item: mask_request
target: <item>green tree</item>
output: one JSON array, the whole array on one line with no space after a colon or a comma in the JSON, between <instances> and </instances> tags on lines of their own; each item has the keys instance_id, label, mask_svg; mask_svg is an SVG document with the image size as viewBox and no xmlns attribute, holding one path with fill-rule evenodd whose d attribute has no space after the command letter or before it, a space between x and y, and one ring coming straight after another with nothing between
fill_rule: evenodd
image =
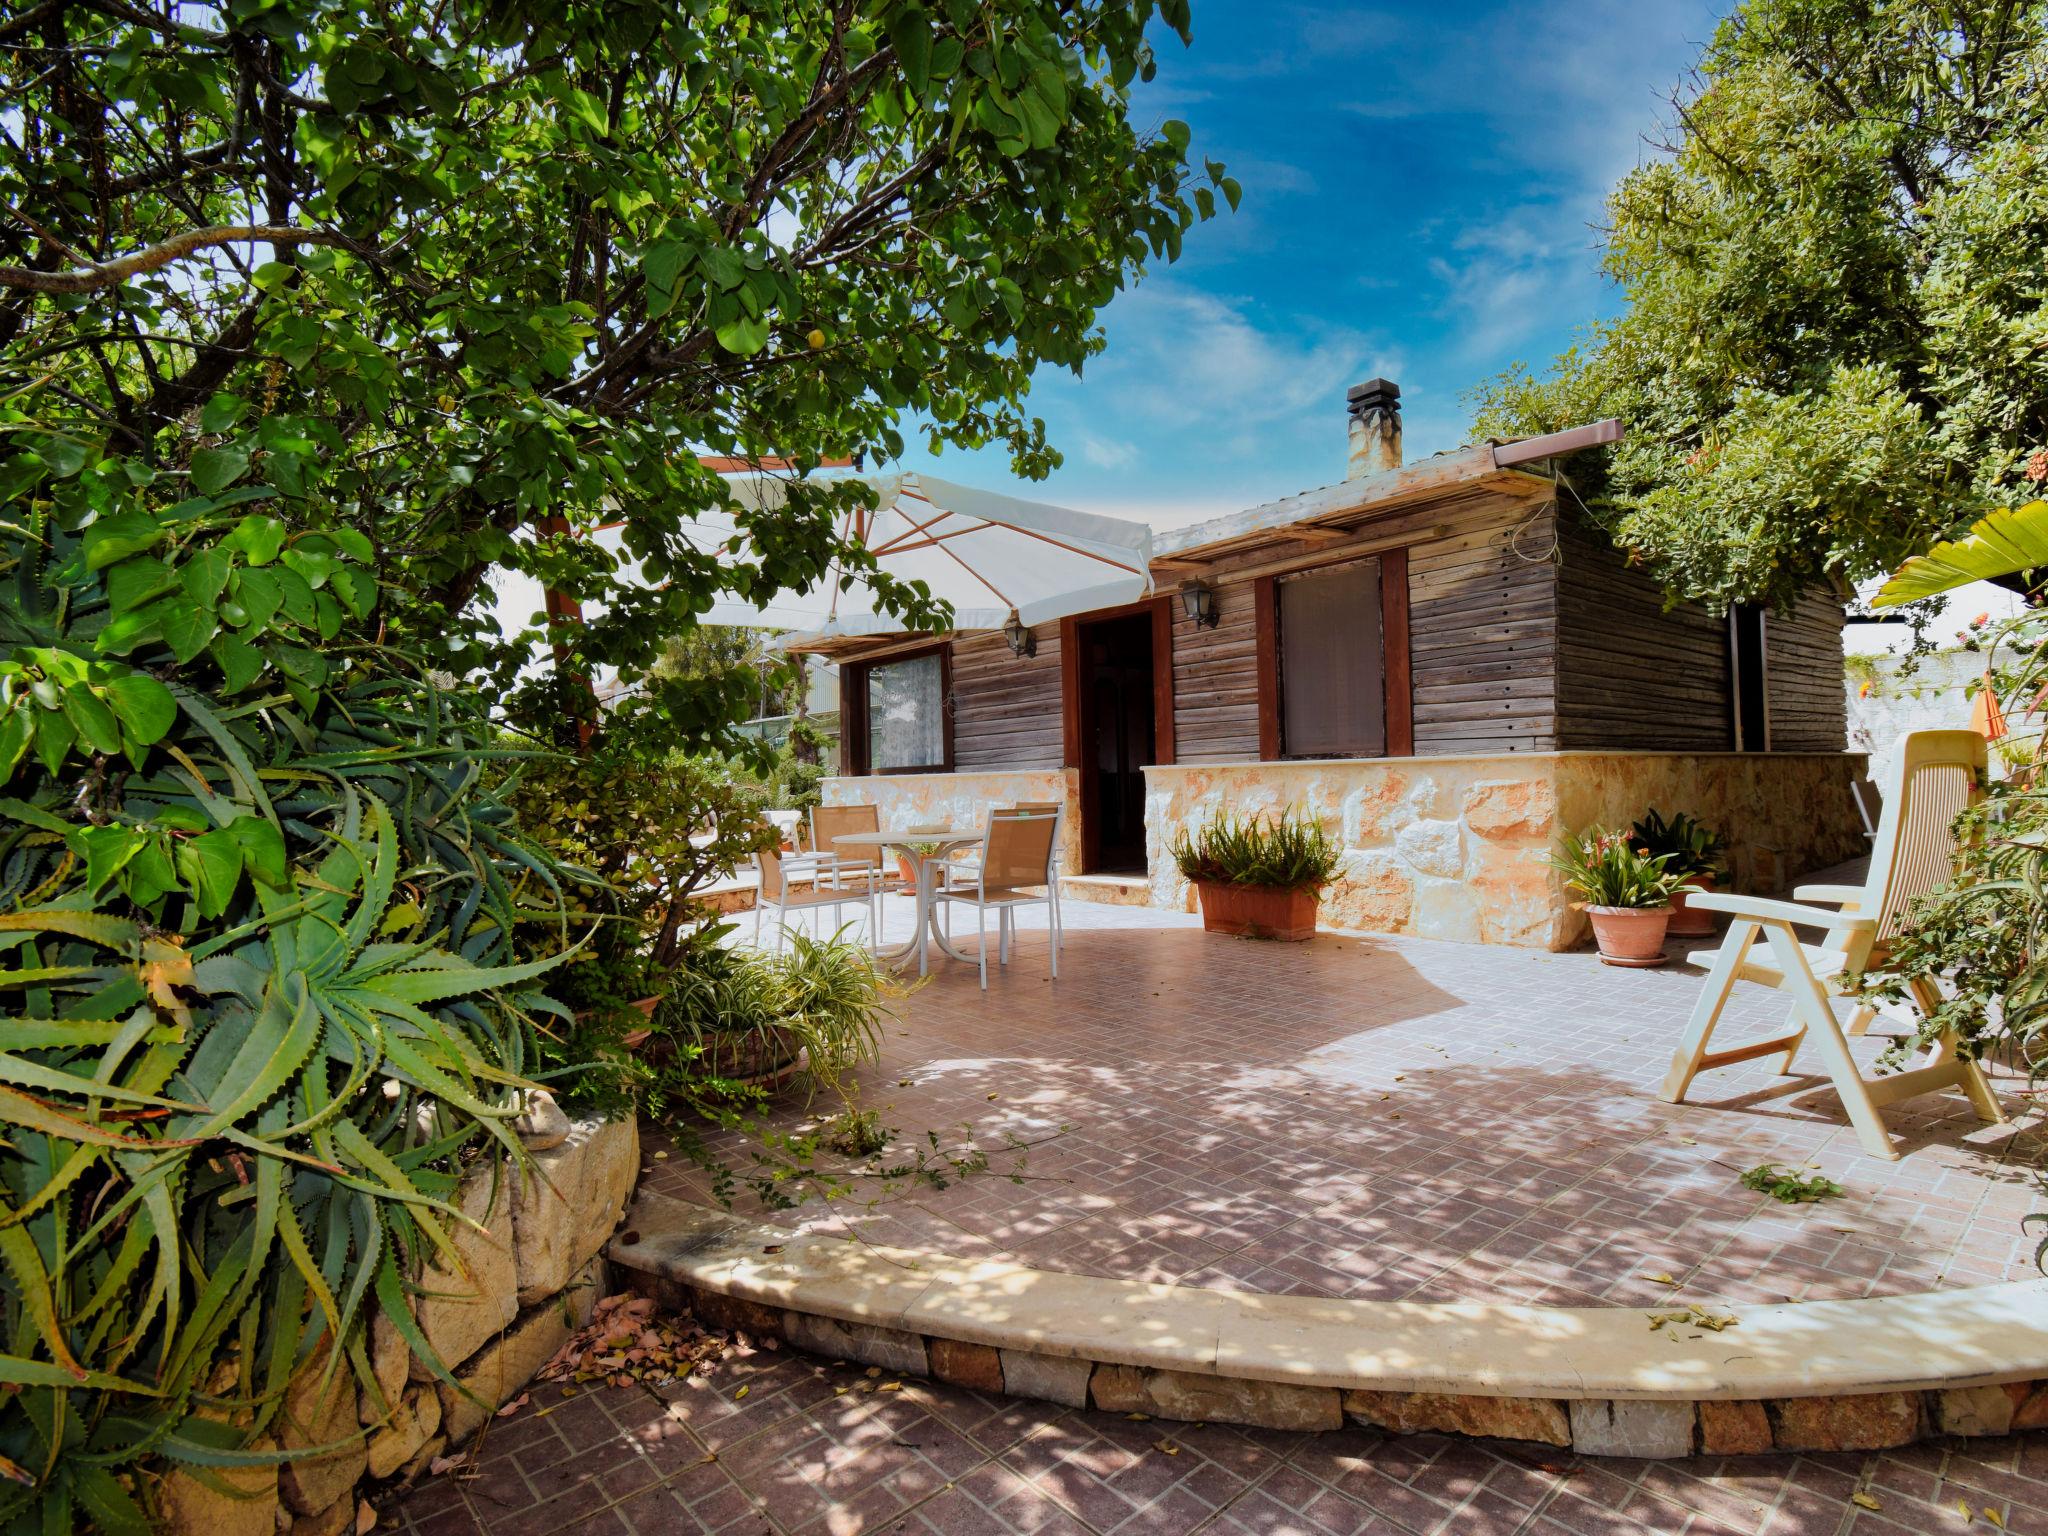
<instances>
[{"instance_id":1,"label":"green tree","mask_svg":"<svg viewBox=\"0 0 2048 1536\"><path fill-rule=\"evenodd\" d=\"M1628 175L1610 197L1606 268L1625 293L1625 309L1539 377L1517 368L1478 391L1478 430L1493 435L1541 431L1613 413L1630 426L1587 492L1600 519L1680 596L1712 601L1785 600L1815 582L1843 586L1882 573L2048 474L2048 202L2039 194L2048 155L2048 11L1998 0L1747 0L1717 31L1700 64L1697 89L1680 98L1670 152Z\"/></svg>"},{"instance_id":2,"label":"green tree","mask_svg":"<svg viewBox=\"0 0 2048 1536\"><path fill-rule=\"evenodd\" d=\"M1007 443L1020 473L1040 476L1059 461L1024 401L1039 366L1080 367L1100 345L1097 309L1236 188L1215 163L1191 176L1183 123L1143 136L1131 124L1130 86L1155 68L1146 26L1156 14L1185 39L1187 0L578 0L567 4L400 1L368 11L331 0L239 0L203 9L82 3L15 6L0 26L7 119L0 155L0 327L11 451L0 458L7 499L46 498L73 523L104 509L234 495L284 508L291 526L347 525L376 548L375 586L349 587L393 639L508 685L528 646L496 631L487 600L494 567L523 571L581 601L591 618L560 633L569 670L615 669L630 683L721 592L756 601L865 560L845 536L858 490L812 487L771 512L738 512L736 537L695 525L726 488L699 455L894 456L912 419L934 446ZM719 682L670 673L654 693L687 740L716 735L733 702ZM175 598L158 627L193 666L217 633ZM877 578L880 591L912 623L937 621L926 594ZM623 524L624 562L576 534L600 521Z\"/></svg>"}]
</instances>

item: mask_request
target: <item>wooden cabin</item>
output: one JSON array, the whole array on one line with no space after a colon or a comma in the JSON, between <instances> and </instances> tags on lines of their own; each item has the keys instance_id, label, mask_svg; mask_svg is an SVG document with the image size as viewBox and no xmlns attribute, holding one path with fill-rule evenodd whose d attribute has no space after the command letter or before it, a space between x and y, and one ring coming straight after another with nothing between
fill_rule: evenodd
<instances>
[{"instance_id":1,"label":"wooden cabin","mask_svg":"<svg viewBox=\"0 0 2048 1536\"><path fill-rule=\"evenodd\" d=\"M1325 900L1325 920L1339 927L1556 947L1576 941L1581 925L1543 859L1562 831L1627 823L1650 807L1698 814L1729 836L1737 882L1761 889L1860 851L1845 741L1840 602L1816 592L1786 614L1664 605L1661 591L1589 522L1557 469L1592 430L1401 463L1398 389L1378 379L1350 392L1351 473L1345 481L1154 537L1151 598L1024 631L850 640L841 644L842 776L827 783L829 801L874 800L890 826L978 818L990 804L1058 798L1069 807L1063 867L1068 895L1184 908L1190 896L1166 852L1177 832L1220 811L1309 810L1343 839L1347 867Z\"/></svg>"}]
</instances>

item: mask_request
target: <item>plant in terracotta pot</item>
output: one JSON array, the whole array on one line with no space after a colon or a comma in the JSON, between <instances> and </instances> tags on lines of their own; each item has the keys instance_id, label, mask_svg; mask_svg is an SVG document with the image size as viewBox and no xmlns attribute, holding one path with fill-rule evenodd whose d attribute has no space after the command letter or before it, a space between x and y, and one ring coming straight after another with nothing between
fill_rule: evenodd
<instances>
[{"instance_id":1,"label":"plant in terracotta pot","mask_svg":"<svg viewBox=\"0 0 2048 1536\"><path fill-rule=\"evenodd\" d=\"M1279 818L1242 818L1228 813L1194 830L1183 829L1170 849L1180 871L1197 889L1206 931L1291 941L1303 941L1313 936L1321 892L1332 881L1341 862L1341 850L1316 820L1291 811Z\"/></svg>"},{"instance_id":2,"label":"plant in terracotta pot","mask_svg":"<svg viewBox=\"0 0 2048 1536\"><path fill-rule=\"evenodd\" d=\"M1635 845L1651 853L1669 855L1668 871L1680 876L1683 884L1672 892L1669 935L1685 937L1710 937L1717 931L1712 913L1688 907L1688 891L1713 892L1719 875L1719 859L1726 847L1722 834L1683 811L1667 819L1654 807L1632 826L1631 837Z\"/></svg>"},{"instance_id":3,"label":"plant in terracotta pot","mask_svg":"<svg viewBox=\"0 0 2048 1536\"><path fill-rule=\"evenodd\" d=\"M1671 912L1670 897L1683 878L1670 870L1671 855L1651 853L1620 831L1595 828L1566 838L1547 862L1563 876L1566 887L1581 899L1574 904L1590 916L1602 962L1616 966L1651 967L1665 964L1663 945Z\"/></svg>"}]
</instances>

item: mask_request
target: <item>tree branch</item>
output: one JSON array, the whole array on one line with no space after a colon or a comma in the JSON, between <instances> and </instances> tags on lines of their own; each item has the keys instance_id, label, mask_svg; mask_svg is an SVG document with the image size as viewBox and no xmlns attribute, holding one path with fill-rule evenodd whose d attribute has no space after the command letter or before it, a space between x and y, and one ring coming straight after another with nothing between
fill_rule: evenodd
<instances>
[{"instance_id":1,"label":"tree branch","mask_svg":"<svg viewBox=\"0 0 2048 1536\"><path fill-rule=\"evenodd\" d=\"M257 240L280 246L307 244L329 246L361 253L357 243L337 233L291 226L241 225L214 227L190 231L127 256L81 268L44 272L20 266L0 265L0 286L50 293L84 293L117 286L136 275L152 271L204 249Z\"/></svg>"}]
</instances>

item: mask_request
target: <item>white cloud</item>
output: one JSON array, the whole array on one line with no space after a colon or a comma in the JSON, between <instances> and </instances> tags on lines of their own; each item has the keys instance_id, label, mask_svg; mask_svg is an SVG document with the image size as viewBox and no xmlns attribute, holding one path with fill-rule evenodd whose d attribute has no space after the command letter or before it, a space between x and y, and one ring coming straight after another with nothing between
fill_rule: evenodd
<instances>
[{"instance_id":1,"label":"white cloud","mask_svg":"<svg viewBox=\"0 0 2048 1536\"><path fill-rule=\"evenodd\" d=\"M1136 445L1127 441L1103 439L1093 434L1083 432L1078 439L1078 453L1084 461L1098 468L1113 470L1123 469L1137 462L1140 453Z\"/></svg>"}]
</instances>

